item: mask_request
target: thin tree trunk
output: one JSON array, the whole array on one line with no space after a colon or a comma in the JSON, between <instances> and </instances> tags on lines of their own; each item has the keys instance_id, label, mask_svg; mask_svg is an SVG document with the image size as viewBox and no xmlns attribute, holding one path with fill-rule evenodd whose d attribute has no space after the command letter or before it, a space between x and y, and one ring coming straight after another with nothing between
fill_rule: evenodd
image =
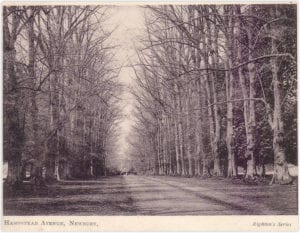
<instances>
[{"instance_id":1,"label":"thin tree trunk","mask_svg":"<svg viewBox=\"0 0 300 233\"><path fill-rule=\"evenodd\" d=\"M247 164L247 169L246 178L251 178L252 180L255 174L256 174L255 165L255 157L254 153L255 147L255 139L254 137L256 128L255 111L255 103L253 99L255 96L255 82L256 74L255 67L254 63L250 63L246 66L248 67L249 77L249 120L248 125L249 123L249 129L247 137L247 150L246 154ZM253 58L252 46L253 40L252 32L250 28L247 28L248 42L249 46L248 55L248 60L252 60ZM252 12L252 8L250 5L250 12Z\"/></svg>"},{"instance_id":2,"label":"thin tree trunk","mask_svg":"<svg viewBox=\"0 0 300 233\"><path fill-rule=\"evenodd\" d=\"M175 128L174 129L174 137L175 145L176 161L176 174L179 175L180 175L180 154L179 149L180 151L179 144L179 132L177 120L178 119L177 115L175 115L174 124ZM176 108L177 110L177 107Z\"/></svg>"},{"instance_id":3,"label":"thin tree trunk","mask_svg":"<svg viewBox=\"0 0 300 233\"><path fill-rule=\"evenodd\" d=\"M226 75L227 81L226 79L227 89L227 128L226 141L228 157L228 165L227 176L230 177L236 177L237 175L236 167L235 156L232 149L233 135L233 105L231 99L232 101L233 93L233 76L230 71L230 73Z\"/></svg>"},{"instance_id":4,"label":"thin tree trunk","mask_svg":"<svg viewBox=\"0 0 300 233\"><path fill-rule=\"evenodd\" d=\"M186 171L184 157L184 143L183 134L182 119L182 115L181 117L182 112L181 101L179 96L179 103L178 116L179 120L178 125L179 145L180 158L181 164L181 175L184 176L186 175Z\"/></svg>"},{"instance_id":5,"label":"thin tree trunk","mask_svg":"<svg viewBox=\"0 0 300 233\"><path fill-rule=\"evenodd\" d=\"M190 117L190 110L189 112L190 104L191 92L190 88L192 87L188 87L188 92L186 98L186 115L185 113L186 121L186 141L187 139L186 145L187 145L186 149L188 161L188 174L189 176L193 176L193 167L191 149L191 134Z\"/></svg>"},{"instance_id":6,"label":"thin tree trunk","mask_svg":"<svg viewBox=\"0 0 300 233\"><path fill-rule=\"evenodd\" d=\"M237 169L236 165L235 156L233 152L232 144L233 142L233 105L232 101L233 97L233 89L234 87L233 82L234 78L232 72L233 71L230 71L226 73L226 86L227 108L227 114L226 143L227 147L228 159L227 176L230 177L236 177L237 175ZM227 56L227 61L225 64L227 69L233 65L232 60L232 56L234 40L230 38L233 36L234 28L233 18L229 16L228 22L228 32L226 36L226 40ZM231 13L233 13L232 10Z\"/></svg>"},{"instance_id":7,"label":"thin tree trunk","mask_svg":"<svg viewBox=\"0 0 300 233\"><path fill-rule=\"evenodd\" d=\"M158 169L158 174L161 175L162 173L161 157L160 155L161 153L160 147L161 147L160 139L161 137L160 120L158 120L158 125L157 140L157 153Z\"/></svg>"},{"instance_id":8,"label":"thin tree trunk","mask_svg":"<svg viewBox=\"0 0 300 233\"><path fill-rule=\"evenodd\" d=\"M166 175L167 173L167 134L165 122L165 118L164 116L163 125L163 130L162 141L163 157L163 174Z\"/></svg>"},{"instance_id":9,"label":"thin tree trunk","mask_svg":"<svg viewBox=\"0 0 300 233\"><path fill-rule=\"evenodd\" d=\"M199 80L197 83L198 99L198 104L199 108L197 120L197 133L196 131L197 138L196 136L197 142L197 147L198 165L198 175L200 176L205 175L203 176L208 176L209 172L208 174L207 168L204 168L204 164L207 158L204 152L203 143L203 127L202 129L203 122L203 118L202 99L203 96L202 91L201 83ZM203 164L203 173L201 173L201 160Z\"/></svg>"}]
</instances>

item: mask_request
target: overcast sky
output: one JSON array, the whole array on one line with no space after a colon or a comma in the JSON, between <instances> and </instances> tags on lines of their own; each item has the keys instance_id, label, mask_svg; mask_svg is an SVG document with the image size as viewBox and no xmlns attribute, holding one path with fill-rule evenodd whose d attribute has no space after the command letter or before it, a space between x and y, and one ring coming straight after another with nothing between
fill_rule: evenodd
<instances>
[{"instance_id":1,"label":"overcast sky","mask_svg":"<svg viewBox=\"0 0 300 233\"><path fill-rule=\"evenodd\" d=\"M142 34L144 26L144 18L143 14L144 10L138 6L116 6L111 12L110 18L107 24L110 29L117 27L115 31L112 35L111 39L113 43L119 45L117 52L117 59L119 64L124 66L121 70L119 77L120 82L125 85L125 90L121 98L122 98L121 107L124 117L120 125L121 133L119 141L119 154L114 156L110 160L116 160L111 163L116 165L125 160L128 155L127 151L127 147L128 137L130 130L130 125L132 124L133 98L130 94L127 89L133 84L135 75L134 70L129 66L131 60L134 64L137 58L134 47L137 43L139 38Z\"/></svg>"}]
</instances>

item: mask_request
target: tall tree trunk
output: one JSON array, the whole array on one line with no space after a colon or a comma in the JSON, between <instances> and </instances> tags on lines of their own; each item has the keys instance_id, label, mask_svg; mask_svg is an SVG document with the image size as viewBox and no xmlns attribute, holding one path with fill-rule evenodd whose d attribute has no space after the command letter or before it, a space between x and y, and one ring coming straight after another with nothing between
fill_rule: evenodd
<instances>
[{"instance_id":1,"label":"tall tree trunk","mask_svg":"<svg viewBox=\"0 0 300 233\"><path fill-rule=\"evenodd\" d=\"M176 161L176 174L179 175L180 175L180 170L181 172L180 165L180 154L179 150L180 152L179 139L179 133L178 122L177 124L178 120L177 114L175 115L174 124L175 128L174 129L174 139L175 145ZM177 110L177 107L174 108Z\"/></svg>"},{"instance_id":2,"label":"tall tree trunk","mask_svg":"<svg viewBox=\"0 0 300 233\"><path fill-rule=\"evenodd\" d=\"M30 103L31 131L32 133L31 138L34 143L33 153L32 157L36 160L34 164L36 165L34 177L35 175L35 180L38 185L43 183L42 170L44 164L44 160L42 148L42 143L40 138L39 125L38 112L38 108L36 98L35 81L36 77L35 72L35 57L36 51L35 52L34 18L34 7L32 7L30 17L28 21L28 61L28 71L29 75L30 85L32 89L30 96Z\"/></svg>"},{"instance_id":3,"label":"tall tree trunk","mask_svg":"<svg viewBox=\"0 0 300 233\"><path fill-rule=\"evenodd\" d=\"M227 108L227 113L226 142L228 157L227 176L230 177L236 177L237 175L237 170L235 158L232 147L234 130L233 129L233 95L234 91L233 90L234 86L233 82L234 78L231 70L226 73L226 86ZM233 66L232 58L233 56L233 50L234 38L232 38L232 36L234 32L234 28L233 17L228 16L228 26L225 44L227 51L227 60L225 64L226 65L226 69L228 69ZM229 13L233 14L233 10L229 11L225 11L225 15Z\"/></svg>"},{"instance_id":4,"label":"tall tree trunk","mask_svg":"<svg viewBox=\"0 0 300 233\"><path fill-rule=\"evenodd\" d=\"M178 125L179 145L180 158L181 164L181 175L184 176L186 175L186 170L184 158L184 137L183 133L182 118L182 108L180 96L179 97L179 109L178 116L179 120Z\"/></svg>"},{"instance_id":5,"label":"tall tree trunk","mask_svg":"<svg viewBox=\"0 0 300 233\"><path fill-rule=\"evenodd\" d=\"M254 140L253 136L255 125L255 116L254 99L253 101L254 93L254 89L255 75L255 70L254 64L249 63L248 65L249 81L249 92L246 83L246 77L243 72L243 68L241 66L238 70L239 80L243 96L244 117L246 137L247 147L246 146L245 158L247 165L245 177L252 179L255 173L254 147ZM239 38L242 36L241 33L242 24L240 19L238 19L236 24L237 32L237 37ZM239 44L237 53L238 57L238 62L241 63L243 62L242 49L242 44ZM249 46L251 46L252 40L252 36L250 31L248 29L248 36ZM236 6L236 14L239 15L241 14L240 6ZM248 54L248 59L250 60L252 58L251 49Z\"/></svg>"},{"instance_id":6,"label":"tall tree trunk","mask_svg":"<svg viewBox=\"0 0 300 233\"><path fill-rule=\"evenodd\" d=\"M246 178L250 178L252 179L256 173L255 166L256 168L255 161L255 157L254 153L255 147L255 132L256 128L255 111L255 103L254 99L255 95L255 82L256 74L255 67L254 63L248 63L247 68L248 68L249 78L249 120L248 124L249 124L248 128L249 130L247 136L247 152L246 150L247 167ZM252 49L253 40L252 31L250 27L247 27L248 45L249 49L248 50L248 60L252 60L254 58L253 55L253 47ZM250 15L252 11L252 6L250 6Z\"/></svg>"},{"instance_id":7,"label":"tall tree trunk","mask_svg":"<svg viewBox=\"0 0 300 233\"><path fill-rule=\"evenodd\" d=\"M175 87L176 88L175 91L177 94L177 111L176 116L177 114L177 119L178 125L177 123L178 129L178 134L179 150L180 168L180 173L183 177L186 173L185 169L184 154L184 142L183 137L182 118L182 113L181 96L180 91L178 87L178 84L176 84Z\"/></svg>"},{"instance_id":8,"label":"tall tree trunk","mask_svg":"<svg viewBox=\"0 0 300 233\"><path fill-rule=\"evenodd\" d=\"M158 169L158 174L161 175L162 173L161 155L161 135L160 120L158 120L158 124L157 139L157 153Z\"/></svg>"},{"instance_id":9,"label":"tall tree trunk","mask_svg":"<svg viewBox=\"0 0 300 233\"><path fill-rule=\"evenodd\" d=\"M193 176L193 160L191 152L191 130L190 117L191 119L190 113L190 109L189 111L190 105L191 92L191 88L192 87L188 86L188 92L186 98L186 115L185 113L186 121L186 149L188 161L188 174L189 176Z\"/></svg>"},{"instance_id":10,"label":"tall tree trunk","mask_svg":"<svg viewBox=\"0 0 300 233\"><path fill-rule=\"evenodd\" d=\"M178 117L178 126L180 155L181 167L181 176L185 176L187 174L186 169L185 159L184 148L184 135L183 116L183 102L184 96L181 91L182 89L182 85L180 77L176 84L176 93L178 93L178 113L177 111ZM182 66L184 59L183 61L184 48L183 44L178 44L179 48L177 54L178 70L181 71L182 69L181 64ZM179 34L179 38L180 40L184 40L184 35L182 31L180 31ZM182 16L182 9L180 9L180 13Z\"/></svg>"},{"instance_id":11,"label":"tall tree trunk","mask_svg":"<svg viewBox=\"0 0 300 233\"><path fill-rule=\"evenodd\" d=\"M59 77L58 76L58 72L54 72L54 74L50 76L50 81L49 79L50 85L50 131L55 132L53 136L50 138L50 142L48 144L48 150L49 152L47 156L46 169L46 179L50 181L52 180L56 180L57 178L57 174L55 173L59 170L56 167L58 166L56 161L58 156L58 147L59 140L58 142L59 133L58 135L60 121L59 123L59 94L58 81Z\"/></svg>"},{"instance_id":12,"label":"tall tree trunk","mask_svg":"<svg viewBox=\"0 0 300 233\"><path fill-rule=\"evenodd\" d=\"M163 158L163 174L166 175L167 173L167 135L166 126L165 117L164 115L163 122L163 129L162 142Z\"/></svg>"},{"instance_id":13,"label":"tall tree trunk","mask_svg":"<svg viewBox=\"0 0 300 233\"><path fill-rule=\"evenodd\" d=\"M203 152L202 167L203 167L202 170L203 170L202 175L203 177L207 177L211 176L210 169L210 162L211 158L210 158L204 153ZM208 109L209 127L209 133L211 142L212 144L213 133L214 135L213 128L212 115L210 105ZM208 88L207 83L207 78L203 78L205 79L201 80L201 85L205 91L206 100L209 104L210 102L210 101L206 99L210 96L209 95L207 89ZM202 108L202 103L200 108L201 110ZM201 95L200 96L201 98ZM201 102L201 99L200 100Z\"/></svg>"},{"instance_id":14,"label":"tall tree trunk","mask_svg":"<svg viewBox=\"0 0 300 233\"><path fill-rule=\"evenodd\" d=\"M221 120L220 113L217 96L217 90L215 85L217 76L217 71L215 71L211 76L211 82L213 99L213 103L215 103L213 107L214 112L215 128L214 140L213 144L214 156L214 172L213 170L214 175L219 176L223 176L223 172L221 169L220 156L220 152L221 130L221 126L220 122ZM212 25L212 31L208 30L211 43L212 59L212 66L213 68L217 68L218 64L218 32L217 27L216 25ZM215 12L215 6L213 6L213 12ZM215 21L215 17L213 17L214 22Z\"/></svg>"},{"instance_id":15,"label":"tall tree trunk","mask_svg":"<svg viewBox=\"0 0 300 233\"><path fill-rule=\"evenodd\" d=\"M213 111L212 96L210 84L210 80L211 76L208 71L209 65L209 48L211 45L211 38L207 35L203 34L203 40L202 47L203 55L200 64L200 68L205 69L203 80L203 85L205 90L206 96L207 107L208 115L209 127L209 131L211 150L211 159L215 160L216 156L216 150L217 152L215 141L215 131L214 120ZM208 169L208 174L209 172L209 163L208 159L206 159L203 164L205 174ZM209 22L206 26L210 26ZM208 31L210 31L210 28L207 28Z\"/></svg>"},{"instance_id":16,"label":"tall tree trunk","mask_svg":"<svg viewBox=\"0 0 300 233\"><path fill-rule=\"evenodd\" d=\"M174 174L173 165L174 157L172 153L172 142L171 138L172 138L171 121L170 117L168 117L166 118L167 124L167 149L168 165L168 173L169 175L173 175Z\"/></svg>"},{"instance_id":17,"label":"tall tree trunk","mask_svg":"<svg viewBox=\"0 0 300 233\"><path fill-rule=\"evenodd\" d=\"M281 96L280 83L278 75L279 67L277 60L278 58L275 57L270 59L271 70L272 74L273 86L274 106L272 127L273 129L273 140L274 162L274 173L273 182L281 184L285 184L290 183L292 179L288 171L288 169L284 145L284 132L282 116L282 110L281 105L282 101ZM271 54L278 54L277 44L276 40L272 36L271 41ZM277 9L277 5L273 12L273 18L278 18L278 13ZM274 26L270 26L272 30L276 30Z\"/></svg>"},{"instance_id":18,"label":"tall tree trunk","mask_svg":"<svg viewBox=\"0 0 300 233\"><path fill-rule=\"evenodd\" d=\"M10 7L11 11L9 11L5 6L3 9L4 18L3 21L3 77L6 82L6 85L4 85L4 103L5 121L7 124L6 129L8 129L4 131L4 137L8 143L7 147L8 149L5 158L8 162L8 176L6 182L13 185L17 183L21 182L21 161L24 138L23 130L21 126L19 109L20 91L18 83L18 77L15 69L16 57L15 42L17 38L17 33L20 20L19 16L16 13L17 10L16 7ZM8 18L10 17L9 14L12 14L12 21L10 26ZM11 32L10 32L9 28L11 28Z\"/></svg>"},{"instance_id":19,"label":"tall tree trunk","mask_svg":"<svg viewBox=\"0 0 300 233\"><path fill-rule=\"evenodd\" d=\"M233 76L230 71L226 76L227 102L227 122L226 141L228 157L228 161L227 176L230 177L235 177L237 176L235 156L233 152L232 146L233 140L233 105L232 101L233 93Z\"/></svg>"},{"instance_id":20,"label":"tall tree trunk","mask_svg":"<svg viewBox=\"0 0 300 233\"><path fill-rule=\"evenodd\" d=\"M215 151L216 153L214 139L215 139L214 124L212 108L211 97L211 93L209 83L209 76L207 71L204 79L204 83L206 94L207 106L208 110L209 128L210 141L212 153L212 159L216 158L215 157ZM209 163L208 159L206 159L203 165L205 169L205 174L207 169L208 171L209 169ZM206 61L204 67L208 67ZM205 61L208 58L204 58Z\"/></svg>"},{"instance_id":21,"label":"tall tree trunk","mask_svg":"<svg viewBox=\"0 0 300 233\"><path fill-rule=\"evenodd\" d=\"M196 136L197 142L197 147L198 165L198 175L201 176L209 176L209 172L208 172L206 164L207 156L204 152L203 139L203 127L202 129L203 123L203 107L202 103L203 93L202 94L203 87L201 87L201 80L197 81L198 101L199 111L196 112L198 112L197 123L197 133L196 131L197 138ZM201 160L203 166L201 174Z\"/></svg>"}]
</instances>

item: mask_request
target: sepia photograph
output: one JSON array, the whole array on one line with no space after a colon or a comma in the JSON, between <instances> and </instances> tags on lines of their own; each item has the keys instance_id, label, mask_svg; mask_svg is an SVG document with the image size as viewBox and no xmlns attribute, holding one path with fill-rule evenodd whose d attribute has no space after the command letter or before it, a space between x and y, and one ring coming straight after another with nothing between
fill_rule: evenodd
<instances>
[{"instance_id":1,"label":"sepia photograph","mask_svg":"<svg viewBox=\"0 0 300 233\"><path fill-rule=\"evenodd\" d=\"M46 231L61 230L106 231L110 229L121 231L141 230L218 230L284 231L298 229L297 79L297 3L275 4L252 3L230 4L203 3L199 2L177 3L73 3L7 3L2 5L2 91L3 141L2 172L2 229L9 231ZM129 227L131 221L145 221L144 228ZM239 228L239 220L248 222ZM162 221L161 229L153 227Z\"/></svg>"}]
</instances>

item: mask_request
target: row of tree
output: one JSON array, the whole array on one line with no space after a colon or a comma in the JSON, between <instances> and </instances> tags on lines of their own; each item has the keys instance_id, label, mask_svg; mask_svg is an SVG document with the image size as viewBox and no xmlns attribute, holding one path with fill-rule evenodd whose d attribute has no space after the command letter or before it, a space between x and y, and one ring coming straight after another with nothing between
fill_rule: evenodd
<instances>
[{"instance_id":1,"label":"row of tree","mask_svg":"<svg viewBox=\"0 0 300 233\"><path fill-rule=\"evenodd\" d=\"M136 75L137 87L131 92L136 98L136 122L130 142L132 155L136 158L136 165L143 172L153 171L157 174L191 176L219 176L236 177L238 173L238 166L244 167L245 177L251 179L265 174L265 164L274 163L274 181L278 183L289 183L291 179L288 169L288 163L297 163L296 84L296 5L164 5L146 7L146 37L141 40L141 46L137 48L140 64L133 64Z\"/></svg>"},{"instance_id":2,"label":"row of tree","mask_svg":"<svg viewBox=\"0 0 300 233\"><path fill-rule=\"evenodd\" d=\"M117 105L117 96L121 89L116 80L119 69L114 63L113 47L106 41L112 33L104 29L103 24L107 18L108 7L90 6L4 6L3 11L3 54L4 130L4 161L8 161L8 173L7 182L13 184L23 180L29 164L31 168L31 175L37 182L45 178L49 180L58 179L63 179L73 176L89 176L102 175L105 168L106 156L114 150L114 139L116 131L115 123L119 117L119 111Z\"/></svg>"}]
</instances>

